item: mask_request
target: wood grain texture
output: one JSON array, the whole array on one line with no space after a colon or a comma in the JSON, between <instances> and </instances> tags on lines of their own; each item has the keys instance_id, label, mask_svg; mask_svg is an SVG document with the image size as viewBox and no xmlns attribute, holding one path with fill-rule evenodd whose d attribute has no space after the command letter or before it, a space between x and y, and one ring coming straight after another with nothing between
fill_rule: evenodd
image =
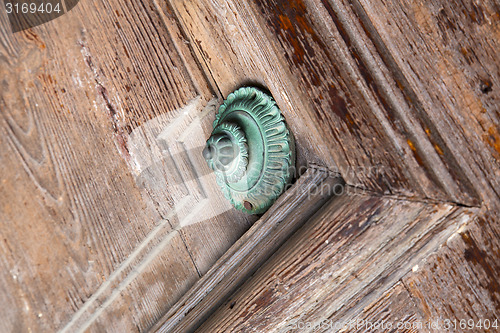
<instances>
[{"instance_id":1,"label":"wood grain texture","mask_svg":"<svg viewBox=\"0 0 500 333\"><path fill-rule=\"evenodd\" d=\"M355 332L368 332L366 325L379 322L396 324L401 323L408 325L407 329L397 330L407 332L440 332L444 331L463 332L487 332L484 326L485 319L492 323L499 318L500 310L500 290L497 277L500 271L498 256L500 246L497 232L491 226L496 225L499 218L486 214L481 217L476 216L443 243L437 251L426 257L375 302L365 308L361 314L351 319L354 323L361 322L360 327L351 327L346 331ZM445 320L449 320L448 325L452 325L447 331L444 327L446 324ZM460 327L461 320L464 326ZM474 327L470 326L473 321Z\"/></svg>"},{"instance_id":2,"label":"wood grain texture","mask_svg":"<svg viewBox=\"0 0 500 333\"><path fill-rule=\"evenodd\" d=\"M353 318L378 299L421 260L437 250L439 246L453 235L471 218L472 210L444 204L431 205L424 203L355 194L347 194L334 199L285 243L232 297L199 328L198 332L248 331L253 330L269 332L285 331L300 321L316 324L325 319L342 322Z\"/></svg>"},{"instance_id":3,"label":"wood grain texture","mask_svg":"<svg viewBox=\"0 0 500 333\"><path fill-rule=\"evenodd\" d=\"M209 132L214 113L214 96L174 20L163 11L158 11L154 3L120 4L115 1L83 1L67 14L49 23L15 34L11 33L5 13L0 12L0 110L0 167L2 174L0 189L0 272L1 332L102 331L143 331L148 329L218 258L250 225L253 219L236 212L220 199L215 180L202 160L199 150ZM176 135L162 135L162 130L176 122Z\"/></svg>"},{"instance_id":4,"label":"wood grain texture","mask_svg":"<svg viewBox=\"0 0 500 333\"><path fill-rule=\"evenodd\" d=\"M250 276L259 268L260 264L266 261L278 248L330 198L344 186L341 179L324 168L309 168L289 190L285 192L269 210L221 257L208 273L199 280L194 287L178 301L152 329L152 331L163 332L180 332L193 331L206 319Z\"/></svg>"},{"instance_id":5,"label":"wood grain texture","mask_svg":"<svg viewBox=\"0 0 500 333\"><path fill-rule=\"evenodd\" d=\"M431 279L433 271L430 265L407 275L418 281L429 282L420 295L415 292L421 287L406 290L414 304L435 309L431 316L426 310L420 311L419 318L436 319L442 306L452 309L440 313L458 319L498 315L497 287L491 280L498 275L498 268L492 262L498 261L498 240L500 222L498 217L500 169L498 149L498 82L500 70L498 59L500 22L497 2L451 1L378 2L367 0L343 1L308 1L254 1L243 3L228 1L207 1L200 3L171 1L191 43L223 95L247 78L270 89L299 139L299 160L315 158L325 165L338 169L348 184L392 197L419 200L428 208L440 205L439 201L482 208L469 211L468 234L461 228L460 237L479 237L474 246L459 242L448 248L444 239L431 237L437 257L451 258L462 267L460 271L440 261L436 264L442 276ZM275 329L285 320L271 304L277 291L268 296L257 283L247 282L238 294L246 302L235 311L233 306L223 307L200 330ZM351 319L370 303L384 302L374 294L344 316ZM332 310L312 306L294 314L316 318ZM479 264L470 262L470 246L486 252L488 260ZM481 296L466 296L465 300L451 304L449 298L458 297L465 284L467 291L480 290ZM281 306L288 308L307 301L307 292L300 297L281 299ZM304 124L318 128L318 132L308 132L319 147L311 147L301 133L305 131ZM368 285L343 287L364 294ZM380 278L385 282L393 277L392 272L384 272ZM432 251L424 255L414 254L410 258L424 260ZM311 282L323 278L318 272L309 276ZM259 295L269 307L264 310L257 300ZM274 267L268 262L266 268L270 273ZM464 222L460 220L451 223L456 227ZM360 240L355 240L359 247L365 244ZM347 262L340 270L350 268ZM340 318L336 311L331 318Z\"/></svg>"},{"instance_id":6,"label":"wood grain texture","mask_svg":"<svg viewBox=\"0 0 500 333\"><path fill-rule=\"evenodd\" d=\"M498 274L500 218L498 214L500 207L499 193L500 169L498 149L499 109L499 95L498 85L500 70L498 55L500 39L500 18L498 14L498 3L491 1L482 2L466 1L412 1L404 3L392 1L377 3L372 1L357 0L350 3L361 26L367 33L387 67L400 84L403 91L421 117L432 125L429 135L439 135L473 186L483 206L479 213L462 233L444 245L436 255L431 256L418 272L410 274L405 281L412 295L423 306L427 318L473 319L496 319L499 315L499 286L494 282Z\"/></svg>"},{"instance_id":7,"label":"wood grain texture","mask_svg":"<svg viewBox=\"0 0 500 333\"><path fill-rule=\"evenodd\" d=\"M298 321L344 320L356 318L406 318L410 320L498 318L499 314L500 201L499 64L500 19L498 2L491 0L334 1L330 0L256 1L209 0L196 2L177 0L122 4L115 0L83 1L69 13L45 25L11 35L5 14L0 12L0 261L0 305L9 304L0 315L0 331L146 331L161 317L158 327L193 330L212 314L199 331L252 330L279 331ZM297 140L299 167L315 162L340 173L351 188L363 189L366 194L348 194L337 199L285 243L286 233L273 232L285 226L268 227L262 221L211 269L213 264L255 220L231 210L221 198L212 175L199 154L210 129L217 101L241 85L256 85L271 90ZM269 240L261 250L251 247L242 252L241 244L258 244L265 232ZM292 220L304 210L273 211ZM205 273L206 277L176 303L179 298ZM249 281L244 281L259 265L263 266ZM242 284L229 301L226 296ZM281 200L299 200L289 194ZM282 248L264 264L282 242Z\"/></svg>"},{"instance_id":8,"label":"wood grain texture","mask_svg":"<svg viewBox=\"0 0 500 333\"><path fill-rule=\"evenodd\" d=\"M419 333L420 332L441 332L437 329L434 329L433 322L427 321L423 311L419 304L410 294L403 283L399 282L381 296L377 301L365 308L361 314L352 320L352 322L346 322L345 327L347 332L369 332L374 331ZM329 320L324 323L334 327L335 323L330 324Z\"/></svg>"},{"instance_id":9,"label":"wood grain texture","mask_svg":"<svg viewBox=\"0 0 500 333\"><path fill-rule=\"evenodd\" d=\"M500 184L500 164L499 139L500 117L499 111L500 95L500 66L498 62L498 51L500 47L500 22L498 2L492 1L425 1L391 1L380 3L362 0L355 0L353 5L364 28L368 31L385 63L400 80L400 84L421 118L432 124L430 135L439 135L485 204L498 201Z\"/></svg>"},{"instance_id":10,"label":"wood grain texture","mask_svg":"<svg viewBox=\"0 0 500 333\"><path fill-rule=\"evenodd\" d=\"M500 262L497 257L500 252L500 243L497 230L493 229L491 225L498 226L498 216L486 215L477 217L460 232L448 240L438 252L428 257L415 271L408 274L402 281L419 307L423 309L424 317L428 320L442 320L446 319L471 320L477 323L486 319L492 322L499 319L500 313L500 285L498 279L500 272ZM461 332L466 332L471 330L458 327L452 331ZM487 331L476 326L473 331L481 332Z\"/></svg>"},{"instance_id":11,"label":"wood grain texture","mask_svg":"<svg viewBox=\"0 0 500 333\"><path fill-rule=\"evenodd\" d=\"M299 163L305 160L316 160L334 169L338 169L348 184L384 193L457 202L469 205L478 205L477 194L455 157L430 131L427 122L406 97L393 74L384 62L373 43L362 27L351 22L355 15L347 4L339 4L334 8L328 2L310 1L294 1L290 3L281 1L255 1L243 3L228 1L216 2L208 1L195 3L179 0L172 3L192 44L224 96L240 84L254 82L268 88L272 92L297 138Z\"/></svg>"},{"instance_id":12,"label":"wood grain texture","mask_svg":"<svg viewBox=\"0 0 500 333\"><path fill-rule=\"evenodd\" d=\"M381 297L363 310L361 314L355 318L350 318L355 322L366 321L359 328L355 326L347 331L357 332L370 331L365 329L367 323L385 322L395 325L401 322L408 323L408 329L397 331L420 332L440 332L444 331L463 332L485 332L490 331L483 326L486 319L491 324L498 320L500 312L500 289L497 277L500 271L498 256L500 246L497 232L492 229L492 225L497 225L498 218L487 214L481 217L474 217L468 224L463 226L454 234L434 253L426 257ZM447 330L443 327L447 324L452 326ZM470 326L473 321L474 327Z\"/></svg>"}]
</instances>

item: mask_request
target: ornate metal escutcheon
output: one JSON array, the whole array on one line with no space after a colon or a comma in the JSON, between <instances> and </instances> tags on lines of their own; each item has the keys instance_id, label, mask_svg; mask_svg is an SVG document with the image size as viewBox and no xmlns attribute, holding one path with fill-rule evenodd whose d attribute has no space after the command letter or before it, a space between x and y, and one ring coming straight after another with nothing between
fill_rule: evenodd
<instances>
[{"instance_id":1,"label":"ornate metal escutcheon","mask_svg":"<svg viewBox=\"0 0 500 333\"><path fill-rule=\"evenodd\" d=\"M226 198L238 209L253 214L261 214L269 208L292 180L292 168L295 164L295 147L293 137L287 126L281 113L272 97L257 88L251 87L243 87L230 94L220 107L213 124L214 128L210 137L207 141L203 154L209 166L215 173L217 182Z\"/></svg>"}]
</instances>

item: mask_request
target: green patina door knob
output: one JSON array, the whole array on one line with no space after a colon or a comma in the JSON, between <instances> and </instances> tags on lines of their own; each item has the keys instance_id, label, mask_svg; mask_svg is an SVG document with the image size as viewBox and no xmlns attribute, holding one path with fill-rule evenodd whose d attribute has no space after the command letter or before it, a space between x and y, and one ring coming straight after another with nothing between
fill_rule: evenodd
<instances>
[{"instance_id":1,"label":"green patina door knob","mask_svg":"<svg viewBox=\"0 0 500 333\"><path fill-rule=\"evenodd\" d=\"M256 88L250 87L243 87L231 93L220 107L213 125L214 129L203 151L203 155L209 166L214 172L218 183L222 190L224 195L236 208L251 214L259 214L265 212L285 189L292 179L292 169L295 163L295 147L293 137L287 126L281 113L272 97Z\"/></svg>"}]
</instances>

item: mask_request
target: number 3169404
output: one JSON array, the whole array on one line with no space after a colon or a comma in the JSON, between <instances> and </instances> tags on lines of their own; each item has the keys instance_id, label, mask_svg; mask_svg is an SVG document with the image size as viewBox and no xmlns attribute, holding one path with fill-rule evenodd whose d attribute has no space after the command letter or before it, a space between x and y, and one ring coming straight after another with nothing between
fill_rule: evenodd
<instances>
[{"instance_id":1,"label":"number 3169404","mask_svg":"<svg viewBox=\"0 0 500 333\"><path fill-rule=\"evenodd\" d=\"M32 3L15 3L15 4L7 2L5 5L6 7L7 14L15 13L18 14L20 13L25 14L32 13L30 14L39 13L47 13L49 14L54 12L59 13L61 12L60 3L56 3L54 6L51 2L38 4Z\"/></svg>"}]
</instances>

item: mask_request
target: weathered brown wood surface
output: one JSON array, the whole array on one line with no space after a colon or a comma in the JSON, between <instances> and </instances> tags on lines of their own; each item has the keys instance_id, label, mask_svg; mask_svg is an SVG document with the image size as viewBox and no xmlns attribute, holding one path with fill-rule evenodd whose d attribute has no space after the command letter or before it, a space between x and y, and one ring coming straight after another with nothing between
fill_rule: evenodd
<instances>
[{"instance_id":1,"label":"weathered brown wood surface","mask_svg":"<svg viewBox=\"0 0 500 333\"><path fill-rule=\"evenodd\" d=\"M334 193L343 187L343 180L337 175L330 172L324 168L311 167L307 170L287 192L283 195L279 199L214 265L211 270L196 283L157 323L152 329L161 332L184 332L194 330L216 310L226 299L233 292L260 267L260 263L265 261L303 224L334 195Z\"/></svg>"},{"instance_id":2,"label":"weathered brown wood surface","mask_svg":"<svg viewBox=\"0 0 500 333\"><path fill-rule=\"evenodd\" d=\"M292 331L300 325L310 324L313 328L305 331L332 331L329 327L317 326L326 319L334 323L348 323L383 300L384 292L403 282L409 293L405 302L414 302L428 312L423 314L414 310L403 314L409 317L418 315L424 319L449 318L470 319L487 318L491 320L497 316L498 295L495 291L496 279L494 273L499 268L485 264L475 267L459 262L463 253L452 248L457 239L467 239L469 233L467 225L474 219L477 209L469 209L446 204L432 204L368 195L348 194L333 200L316 216L307 223L237 292L207 321L199 328L200 332L252 331L269 332ZM438 255L448 256L449 263L436 262L434 252L439 250ZM457 312L448 311L439 307L445 305L454 307ZM439 248L444 244L451 244L451 252ZM388 307L397 310L402 304L394 303ZM430 260L424 267L419 267L423 260ZM467 259L475 256L473 248ZM488 262L488 255L484 253L484 261ZM445 304L436 304L438 299ZM346 328L342 325L337 330Z\"/></svg>"},{"instance_id":3,"label":"weathered brown wood surface","mask_svg":"<svg viewBox=\"0 0 500 333\"><path fill-rule=\"evenodd\" d=\"M98 1L81 1L72 11L56 20L20 33L12 34L4 10L0 11L0 170L1 174L0 197L0 332L104 331L127 332L147 330L224 252L250 225L251 219L237 213L222 199L199 151L209 133L214 114L214 96L171 15L157 9L154 3Z\"/></svg>"},{"instance_id":4,"label":"weathered brown wood surface","mask_svg":"<svg viewBox=\"0 0 500 333\"><path fill-rule=\"evenodd\" d=\"M339 171L349 185L364 189L373 194L399 200L393 207L404 211L406 200L417 202L433 212L420 216L423 220L431 218L437 206L447 205L468 213L468 223L461 219L446 221L454 232L449 239L431 236L432 250L423 254L415 248L409 248L405 259L421 263L394 267L377 277L383 282L370 289L368 282L347 286L321 276L310 264L321 255L283 256L266 264L257 277L250 280L199 331L272 331L297 318L332 319L378 318L385 315L376 311L385 304L389 312L394 311L393 320L431 321L437 319L495 319L499 317L500 293L496 278L499 274L499 219L500 157L499 142L500 68L498 58L500 38L500 17L497 3L466 1L411 1L407 2L343 1L206 1L194 3L180 0L171 0L172 5L204 66L221 92L225 95L241 82L255 82L268 88L276 97L298 139L299 161L312 160ZM313 287L295 292L281 291L272 282L276 266L284 267L301 260L308 280L329 290L342 289L352 306L352 310L340 309L340 301L324 301L331 294ZM400 304L386 303L387 294L413 305L401 311ZM357 239L350 245L354 248L377 242L377 238ZM411 218L404 222L396 213L393 223L410 226L417 222ZM307 298L312 293L323 306L308 303ZM291 285L297 280L285 276L280 283ZM281 309L297 306L305 306L289 314ZM350 268L349 263L340 260L339 270ZM308 240L306 232L293 240ZM374 267L365 268L366 274L374 273ZM284 248L295 248L291 239ZM378 258L387 264L392 257L379 258ZM335 248L322 255L334 255ZM319 130L309 131L310 124Z\"/></svg>"},{"instance_id":5,"label":"weathered brown wood surface","mask_svg":"<svg viewBox=\"0 0 500 333\"><path fill-rule=\"evenodd\" d=\"M479 203L476 191L464 173L465 165L460 164L441 137L439 130L420 105L399 81L400 72L382 58L372 40L349 5L324 3L317 1L253 1L244 3L235 1L213 1L194 2L177 0L172 2L184 27L221 92L225 95L242 82L255 82L269 88L277 100L298 139L299 155L307 160L316 159L328 166L339 170L348 183L380 192L463 203L473 205ZM438 109L430 112L443 112Z\"/></svg>"},{"instance_id":6,"label":"weathered brown wood surface","mask_svg":"<svg viewBox=\"0 0 500 333\"><path fill-rule=\"evenodd\" d=\"M0 286L0 332L146 331L158 321L158 329L170 318L185 328L197 327L208 313L216 312L199 330L277 330L299 320L406 319L414 322L439 318L472 319L500 318L500 243L500 111L500 13L498 2L466 0L370 1L297 0L289 1L177 0L125 3L112 0L86 0L55 21L12 35L4 11L0 11ZM247 84L262 86L273 94L296 138L299 167L313 162L341 175L351 189L361 189L364 194L347 194L333 201L289 242L231 297L230 293L245 280L234 276L235 284L225 283L220 295L193 300L200 283L180 303L174 304L255 221L228 208L199 152L210 130L217 102L234 89ZM211 308L185 316L188 304L210 304ZM230 272L222 272L226 282L234 279ZM216 267L221 267L231 257L228 253ZM286 316L278 305L295 314Z\"/></svg>"}]
</instances>

